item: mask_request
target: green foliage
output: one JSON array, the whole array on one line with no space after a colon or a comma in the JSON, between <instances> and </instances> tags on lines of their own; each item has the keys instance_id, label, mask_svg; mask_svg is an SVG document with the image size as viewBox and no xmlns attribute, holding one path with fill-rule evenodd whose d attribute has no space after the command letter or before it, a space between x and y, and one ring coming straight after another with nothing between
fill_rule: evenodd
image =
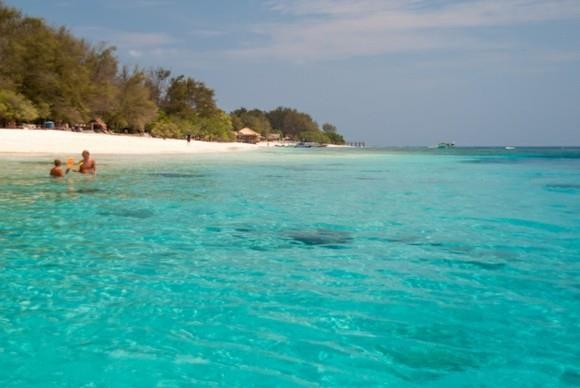
<instances>
[{"instance_id":1,"label":"green foliage","mask_svg":"<svg viewBox=\"0 0 580 388\"><path fill-rule=\"evenodd\" d=\"M50 27L43 20L26 16L17 10L7 6L0 0L0 121L25 121L49 119L61 124L81 124L97 118L103 120L111 129L138 132L150 130L153 135L161 137L182 138L189 134L198 139L217 141L234 141L233 130L249 127L265 136L274 131L297 140L301 135L322 142L345 142L332 124L324 124L322 133L310 115L291 108L279 107L269 112L241 108L229 114L220 109L215 100L214 91L201 82L183 75L172 76L169 70L158 68L146 71L136 68L131 72L125 67L120 69L114 48L104 44L92 45L73 36L67 29Z\"/></svg>"},{"instance_id":2,"label":"green foliage","mask_svg":"<svg viewBox=\"0 0 580 388\"><path fill-rule=\"evenodd\" d=\"M324 123L322 127L322 130L326 133L337 133L337 127L330 123Z\"/></svg>"},{"instance_id":3,"label":"green foliage","mask_svg":"<svg viewBox=\"0 0 580 388\"><path fill-rule=\"evenodd\" d=\"M297 111L296 109L281 107L279 107L274 110L269 112L267 115L272 127L281 131L285 136L296 137L303 132L315 132L319 131L317 123L313 120L311 116L305 113Z\"/></svg>"},{"instance_id":4,"label":"green foliage","mask_svg":"<svg viewBox=\"0 0 580 388\"><path fill-rule=\"evenodd\" d=\"M116 129L120 129L129 128L130 130L143 132L147 124L157 117L158 110L151 98L151 91L147 85L147 79L143 71L136 69L131 73L124 67L119 80L119 82L117 102L110 121L111 126Z\"/></svg>"},{"instance_id":5,"label":"green foliage","mask_svg":"<svg viewBox=\"0 0 580 388\"><path fill-rule=\"evenodd\" d=\"M308 132L303 132L299 134L298 139L305 142L314 142L324 144L334 144L341 145L345 144L344 138L340 134L330 132L330 133L318 131L306 131Z\"/></svg>"},{"instance_id":6,"label":"green foliage","mask_svg":"<svg viewBox=\"0 0 580 388\"><path fill-rule=\"evenodd\" d=\"M272 127L266 114L267 113L257 109L249 110L249 111L244 108L239 109L234 111L231 114L233 126L235 130L239 130L243 128L247 127L263 135L266 135L272 132Z\"/></svg>"},{"instance_id":7,"label":"green foliage","mask_svg":"<svg viewBox=\"0 0 580 388\"><path fill-rule=\"evenodd\" d=\"M239 130L245 127L248 127L264 135L271 133L281 133L285 136L295 140L336 144L345 144L344 137L337 133L337 128L328 122L323 125L323 131L320 130L317 123L313 120L311 116L295 109L284 107L279 107L269 112L265 112L257 109L250 110L241 108L231 112L232 123L234 130Z\"/></svg>"},{"instance_id":8,"label":"green foliage","mask_svg":"<svg viewBox=\"0 0 580 388\"><path fill-rule=\"evenodd\" d=\"M345 140L342 135L339 134L337 130L336 126L330 123L325 123L322 127L323 131L328 138L330 143L332 144L343 145L345 144Z\"/></svg>"},{"instance_id":9,"label":"green foliage","mask_svg":"<svg viewBox=\"0 0 580 388\"><path fill-rule=\"evenodd\" d=\"M118 62L114 55L115 49L102 44L92 49L86 64L89 68L90 78L90 86L87 97L92 118L99 117L109 121L112 113L110 108L115 106L119 97L118 80Z\"/></svg>"},{"instance_id":10,"label":"green foliage","mask_svg":"<svg viewBox=\"0 0 580 388\"><path fill-rule=\"evenodd\" d=\"M190 119L196 116L203 118L210 118L220 113L214 98L214 92L203 83L182 75L171 79L162 105L166 114Z\"/></svg>"},{"instance_id":11,"label":"green foliage","mask_svg":"<svg viewBox=\"0 0 580 388\"><path fill-rule=\"evenodd\" d=\"M147 85L151 91L152 97L157 106L161 106L165 100L167 93L169 78L171 75L171 71L160 67L155 69L150 69L147 74Z\"/></svg>"},{"instance_id":12,"label":"green foliage","mask_svg":"<svg viewBox=\"0 0 580 388\"><path fill-rule=\"evenodd\" d=\"M149 127L151 134L156 137L171 138L184 138L188 135L192 135L196 139L210 141L232 141L236 139L232 131L232 124L229 115L220 110L217 114L211 117L202 117L194 116L188 119L180 118L176 116L169 116L165 114L161 114Z\"/></svg>"},{"instance_id":13,"label":"green foliage","mask_svg":"<svg viewBox=\"0 0 580 388\"><path fill-rule=\"evenodd\" d=\"M150 134L156 137L167 138L183 138L186 134L186 130L183 121L172 119L164 115L159 115L161 116L150 125Z\"/></svg>"},{"instance_id":14,"label":"green foliage","mask_svg":"<svg viewBox=\"0 0 580 388\"><path fill-rule=\"evenodd\" d=\"M333 144L339 145L343 145L345 144L345 140L342 135L332 132L328 132L324 134L328 137L330 143Z\"/></svg>"},{"instance_id":15,"label":"green foliage","mask_svg":"<svg viewBox=\"0 0 580 388\"><path fill-rule=\"evenodd\" d=\"M232 121L229 115L226 112L220 111L210 117L201 117L197 119L197 123L199 126L199 130L196 134L197 137L203 140L212 141L232 141L236 139L233 133Z\"/></svg>"},{"instance_id":16,"label":"green foliage","mask_svg":"<svg viewBox=\"0 0 580 388\"><path fill-rule=\"evenodd\" d=\"M320 131L304 131L306 132L302 132L298 135L298 139L301 141L308 142L314 142L323 144L327 144L331 142L328 136L324 133Z\"/></svg>"},{"instance_id":17,"label":"green foliage","mask_svg":"<svg viewBox=\"0 0 580 388\"><path fill-rule=\"evenodd\" d=\"M0 90L0 121L8 122L13 121L30 121L36 119L38 116L38 112L34 105L30 101L20 94L9 90Z\"/></svg>"},{"instance_id":18,"label":"green foliage","mask_svg":"<svg viewBox=\"0 0 580 388\"><path fill-rule=\"evenodd\" d=\"M92 65L98 64L98 56L104 52L93 49L85 41L75 38L64 28L57 29L48 26L40 19L26 17L0 3L0 84L24 96L38 107L40 116L44 118L50 118L56 121L73 123L86 121L94 116L93 106L98 105L93 100L103 89L93 77L96 68ZM116 59L114 65L114 74L116 74Z\"/></svg>"}]
</instances>

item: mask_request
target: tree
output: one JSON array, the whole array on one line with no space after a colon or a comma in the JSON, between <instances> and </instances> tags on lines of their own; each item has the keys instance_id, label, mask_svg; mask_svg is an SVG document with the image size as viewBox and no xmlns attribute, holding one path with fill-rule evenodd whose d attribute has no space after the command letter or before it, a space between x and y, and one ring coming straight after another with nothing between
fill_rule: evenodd
<instances>
[{"instance_id":1,"label":"tree","mask_svg":"<svg viewBox=\"0 0 580 388\"><path fill-rule=\"evenodd\" d=\"M303 113L299 112L293 110L287 114L284 118L283 125L281 129L283 133L291 136L295 136L301 132L316 132L320 130L317 125L308 114Z\"/></svg>"},{"instance_id":2,"label":"tree","mask_svg":"<svg viewBox=\"0 0 580 388\"><path fill-rule=\"evenodd\" d=\"M241 108L236 110L231 113L232 121L236 130L248 127L261 134L266 135L272 132L272 127L266 113L262 111L257 109L249 110L249 111L244 108Z\"/></svg>"},{"instance_id":3,"label":"tree","mask_svg":"<svg viewBox=\"0 0 580 388\"><path fill-rule=\"evenodd\" d=\"M114 107L119 98L118 71L118 61L114 55L115 48L101 44L89 50L88 57L85 64L89 67L90 90L86 96L88 102L91 118L101 117L108 122L112 117L111 107Z\"/></svg>"},{"instance_id":4,"label":"tree","mask_svg":"<svg viewBox=\"0 0 580 388\"><path fill-rule=\"evenodd\" d=\"M280 107L268 112L257 109L249 110L242 108L227 114L217 106L213 90L203 83L185 75L172 76L170 71L161 67L145 71L138 68L130 71L125 67L120 69L114 47L103 44L93 45L74 36L64 27L57 28L47 25L42 19L24 16L19 10L8 7L0 0L0 121L24 121L51 119L59 123L80 124L99 117L115 130L128 128L132 131L150 130L155 136L180 137L190 134L203 139L220 141L233 139L232 130L249 127L264 135L274 132L280 132L295 139L301 136L337 142L344 141L331 123L324 124L322 133L317 124L309 114L288 107Z\"/></svg>"},{"instance_id":5,"label":"tree","mask_svg":"<svg viewBox=\"0 0 580 388\"><path fill-rule=\"evenodd\" d=\"M330 123L324 123L322 127L322 130L327 133L337 133L337 127Z\"/></svg>"},{"instance_id":6,"label":"tree","mask_svg":"<svg viewBox=\"0 0 580 388\"><path fill-rule=\"evenodd\" d=\"M30 121L36 119L38 116L38 112L32 103L22 95L8 90L0 90L0 120L5 124L12 121Z\"/></svg>"},{"instance_id":7,"label":"tree","mask_svg":"<svg viewBox=\"0 0 580 388\"><path fill-rule=\"evenodd\" d=\"M324 133L320 131L303 131L305 132L301 132L298 136L299 140L306 142L314 142L323 144L327 144L331 142L328 136Z\"/></svg>"},{"instance_id":8,"label":"tree","mask_svg":"<svg viewBox=\"0 0 580 388\"><path fill-rule=\"evenodd\" d=\"M131 74L125 66L119 78L119 92L117 102L111 119L111 123L114 128L119 129L128 128L132 131L136 131L143 132L146 125L156 117L158 111L157 107L151 98L151 91L147 84L147 78L144 72L136 68Z\"/></svg>"},{"instance_id":9,"label":"tree","mask_svg":"<svg viewBox=\"0 0 580 388\"><path fill-rule=\"evenodd\" d=\"M267 113L267 115L272 127L280 131L288 136L295 137L302 132L314 132L319 131L317 123L313 120L311 116L305 113L300 112L295 109L279 107Z\"/></svg>"},{"instance_id":10,"label":"tree","mask_svg":"<svg viewBox=\"0 0 580 388\"><path fill-rule=\"evenodd\" d=\"M230 141L234 140L234 135L232 132L232 121L230 115L223 111L220 111L210 117L201 117L196 122L200 128L195 134L200 139L211 141Z\"/></svg>"},{"instance_id":11,"label":"tree","mask_svg":"<svg viewBox=\"0 0 580 388\"><path fill-rule=\"evenodd\" d=\"M150 132L153 136L157 137L168 138L182 138L186 136L186 134L191 134L188 132L195 129L190 127L186 121L174 118L171 118L162 113L150 126Z\"/></svg>"},{"instance_id":12,"label":"tree","mask_svg":"<svg viewBox=\"0 0 580 388\"><path fill-rule=\"evenodd\" d=\"M238 131L244 128L245 126L244 122L239 116L232 113L230 116L232 124L233 129L236 131Z\"/></svg>"},{"instance_id":13,"label":"tree","mask_svg":"<svg viewBox=\"0 0 580 388\"><path fill-rule=\"evenodd\" d=\"M191 118L195 116L203 118L208 118L220 112L214 98L214 92L203 83L182 75L171 79L166 95L165 101L162 105L166 113L170 115L175 115L184 118Z\"/></svg>"},{"instance_id":14,"label":"tree","mask_svg":"<svg viewBox=\"0 0 580 388\"><path fill-rule=\"evenodd\" d=\"M171 71L160 67L158 68L152 69L147 72L147 84L151 91L152 100L153 99L157 106L161 106L165 100L167 92L169 85L169 78L171 75Z\"/></svg>"},{"instance_id":15,"label":"tree","mask_svg":"<svg viewBox=\"0 0 580 388\"><path fill-rule=\"evenodd\" d=\"M328 138L331 144L343 145L345 144L345 140L342 135L341 135L337 133L328 132L324 134L328 137Z\"/></svg>"}]
</instances>

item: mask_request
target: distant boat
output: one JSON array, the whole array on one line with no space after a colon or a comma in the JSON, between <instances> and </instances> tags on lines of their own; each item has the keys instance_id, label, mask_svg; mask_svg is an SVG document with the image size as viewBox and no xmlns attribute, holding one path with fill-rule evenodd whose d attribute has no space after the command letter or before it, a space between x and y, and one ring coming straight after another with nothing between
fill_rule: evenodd
<instances>
[{"instance_id":1,"label":"distant boat","mask_svg":"<svg viewBox=\"0 0 580 388\"><path fill-rule=\"evenodd\" d=\"M453 148L455 147L455 143L453 142L442 142L438 144L436 148L441 149L446 149Z\"/></svg>"},{"instance_id":2,"label":"distant boat","mask_svg":"<svg viewBox=\"0 0 580 388\"><path fill-rule=\"evenodd\" d=\"M516 147L510 146L506 146L505 149L508 150L512 150L516 149Z\"/></svg>"},{"instance_id":3,"label":"distant boat","mask_svg":"<svg viewBox=\"0 0 580 388\"><path fill-rule=\"evenodd\" d=\"M328 145L315 142L299 142L293 147L298 148L317 148L328 147L326 146Z\"/></svg>"}]
</instances>

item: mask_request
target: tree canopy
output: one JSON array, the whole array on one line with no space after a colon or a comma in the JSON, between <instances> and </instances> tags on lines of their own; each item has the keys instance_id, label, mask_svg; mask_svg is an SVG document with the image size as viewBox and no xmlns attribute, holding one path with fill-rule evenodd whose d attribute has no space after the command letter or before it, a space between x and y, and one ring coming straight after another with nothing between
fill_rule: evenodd
<instances>
[{"instance_id":1,"label":"tree canopy","mask_svg":"<svg viewBox=\"0 0 580 388\"><path fill-rule=\"evenodd\" d=\"M325 125L322 132L310 115L291 108L280 107L268 112L255 109L240 108L228 114L218 107L213 90L202 82L186 75L172 75L170 70L161 67L147 70L137 67L130 69L119 64L114 47L103 44L93 44L75 37L64 27L55 28L48 25L41 19L26 16L16 9L7 6L0 0L0 125L49 120L55 121L59 125L81 125L95 119L103 120L110 129L117 131L141 132L148 131L155 136L180 137L191 135L199 139L221 141L234 139L233 131L247 126L263 135L275 132L297 140L306 132L310 138L314 134L323 142L343 142L342 137Z\"/></svg>"}]
</instances>

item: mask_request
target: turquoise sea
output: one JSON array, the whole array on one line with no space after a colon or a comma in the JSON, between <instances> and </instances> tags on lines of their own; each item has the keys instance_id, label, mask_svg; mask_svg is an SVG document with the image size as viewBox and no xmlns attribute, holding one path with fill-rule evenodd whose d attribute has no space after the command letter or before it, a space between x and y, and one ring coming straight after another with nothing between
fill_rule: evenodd
<instances>
[{"instance_id":1,"label":"turquoise sea","mask_svg":"<svg viewBox=\"0 0 580 388\"><path fill-rule=\"evenodd\" d=\"M85 387L288 386L566 387L580 385L580 149L520 148L515 150L466 148L450 150L405 149L323 150L274 149L225 155L117 157L97 155L99 174L95 179L76 175L63 180L49 179L50 157L0 156L0 386Z\"/></svg>"}]
</instances>

